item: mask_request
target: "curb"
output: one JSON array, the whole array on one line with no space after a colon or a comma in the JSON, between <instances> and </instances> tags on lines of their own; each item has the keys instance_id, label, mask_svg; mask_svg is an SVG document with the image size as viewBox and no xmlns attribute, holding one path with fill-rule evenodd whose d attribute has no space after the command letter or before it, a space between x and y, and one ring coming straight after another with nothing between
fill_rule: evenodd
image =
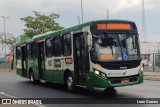
<instances>
[{"instance_id":1,"label":"curb","mask_svg":"<svg viewBox=\"0 0 160 107\"><path fill-rule=\"evenodd\" d=\"M148 78L143 79L145 80L156 81L160 81L160 79Z\"/></svg>"},{"instance_id":2,"label":"curb","mask_svg":"<svg viewBox=\"0 0 160 107\"><path fill-rule=\"evenodd\" d=\"M160 81L160 75L144 75L144 80L151 80L156 81Z\"/></svg>"}]
</instances>

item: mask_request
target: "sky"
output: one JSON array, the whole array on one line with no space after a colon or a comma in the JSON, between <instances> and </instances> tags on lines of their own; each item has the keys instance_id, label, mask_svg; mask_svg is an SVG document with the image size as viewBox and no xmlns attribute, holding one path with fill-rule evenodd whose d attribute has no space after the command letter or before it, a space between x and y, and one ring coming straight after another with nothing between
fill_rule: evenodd
<instances>
[{"instance_id":1,"label":"sky","mask_svg":"<svg viewBox=\"0 0 160 107\"><path fill-rule=\"evenodd\" d=\"M48 15L52 13L56 13L60 15L60 18L55 20L60 24L60 25L66 28L73 26L78 24L78 17L79 15L81 19L81 0L0 0L0 29L0 33L4 33L4 21L2 17L1 16L10 17L6 19L6 33L9 33L15 36L18 36L23 35L23 29L25 28L24 23L19 19L28 16L34 16L33 11L36 11L46 15ZM118 19L129 20L134 21L137 25L141 41L145 40L141 37L142 31L142 0L82 0L83 2L83 12L84 17L83 22L89 22L87 21L106 19L107 17L107 9L109 9L109 18L112 19ZM150 42L160 42L160 10L160 0L144 0L145 2L145 12L146 22L147 36L147 40Z\"/></svg>"}]
</instances>

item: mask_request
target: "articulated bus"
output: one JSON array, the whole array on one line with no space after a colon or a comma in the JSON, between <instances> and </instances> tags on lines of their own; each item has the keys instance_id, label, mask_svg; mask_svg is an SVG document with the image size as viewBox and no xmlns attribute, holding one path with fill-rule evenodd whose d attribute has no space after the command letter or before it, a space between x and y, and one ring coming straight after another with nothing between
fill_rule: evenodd
<instances>
[{"instance_id":1,"label":"articulated bus","mask_svg":"<svg viewBox=\"0 0 160 107\"><path fill-rule=\"evenodd\" d=\"M143 67L141 63L142 59L141 58L139 42L139 37L138 33L137 28L134 22L122 20L99 20L85 23L66 29L54 32L51 31L46 33L35 36L31 39L25 42L17 43L16 48L16 71L18 75L29 79L33 83L40 81L54 83L65 84L67 89L70 91L74 90L76 86L80 86L88 88L104 88L108 89L116 87L126 86L138 84L143 83Z\"/></svg>"}]
</instances>

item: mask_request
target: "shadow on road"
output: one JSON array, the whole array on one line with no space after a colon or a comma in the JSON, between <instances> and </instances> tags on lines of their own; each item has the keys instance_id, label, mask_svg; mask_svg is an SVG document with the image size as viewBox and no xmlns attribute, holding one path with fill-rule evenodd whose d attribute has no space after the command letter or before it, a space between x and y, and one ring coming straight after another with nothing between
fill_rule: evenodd
<instances>
[{"instance_id":1,"label":"shadow on road","mask_svg":"<svg viewBox=\"0 0 160 107\"><path fill-rule=\"evenodd\" d=\"M40 86L38 87L52 89L53 91L56 90L56 91L68 93L73 94L81 95L91 98L89 97L94 98L113 98L120 97L122 96L118 94L116 90L116 89L113 88L109 89L98 89L100 88L96 89L98 88L94 89L88 89L81 87L76 87L76 91L73 93L68 92L65 87L64 85L60 84L47 83L45 84L39 82L35 84L32 84L28 81L23 81L22 83L28 86L29 85Z\"/></svg>"},{"instance_id":2,"label":"shadow on road","mask_svg":"<svg viewBox=\"0 0 160 107\"><path fill-rule=\"evenodd\" d=\"M78 93L76 94L82 94L89 97L98 98L113 98L119 96L116 90L116 89L113 88L109 89L89 89L78 87L76 92Z\"/></svg>"}]
</instances>

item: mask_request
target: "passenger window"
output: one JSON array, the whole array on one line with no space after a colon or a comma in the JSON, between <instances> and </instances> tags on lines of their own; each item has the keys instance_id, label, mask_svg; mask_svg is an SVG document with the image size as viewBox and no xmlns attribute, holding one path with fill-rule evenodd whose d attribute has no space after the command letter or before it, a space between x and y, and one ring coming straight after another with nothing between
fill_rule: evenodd
<instances>
[{"instance_id":1,"label":"passenger window","mask_svg":"<svg viewBox=\"0 0 160 107\"><path fill-rule=\"evenodd\" d=\"M65 34L67 35L63 35L63 55L66 56L70 56L72 53L71 38L71 35L69 34Z\"/></svg>"},{"instance_id":2,"label":"passenger window","mask_svg":"<svg viewBox=\"0 0 160 107\"><path fill-rule=\"evenodd\" d=\"M31 54L33 55L30 55L34 58L37 58L37 46L35 42L33 44L32 42L31 49Z\"/></svg>"},{"instance_id":3,"label":"passenger window","mask_svg":"<svg viewBox=\"0 0 160 107\"><path fill-rule=\"evenodd\" d=\"M16 53L17 59L21 59L21 47L20 46L16 48Z\"/></svg>"},{"instance_id":4,"label":"passenger window","mask_svg":"<svg viewBox=\"0 0 160 107\"><path fill-rule=\"evenodd\" d=\"M61 36L58 36L54 38L53 41L53 52L55 57L61 56L62 54L62 47Z\"/></svg>"},{"instance_id":5,"label":"passenger window","mask_svg":"<svg viewBox=\"0 0 160 107\"><path fill-rule=\"evenodd\" d=\"M45 45L46 43L46 56L47 58L52 57L53 53L53 48L52 50L53 44L52 43L52 39L50 38L51 39L47 39Z\"/></svg>"},{"instance_id":6,"label":"passenger window","mask_svg":"<svg viewBox=\"0 0 160 107\"><path fill-rule=\"evenodd\" d=\"M28 58L37 58L37 46L35 42L33 42L28 44L27 45L27 52Z\"/></svg>"},{"instance_id":7,"label":"passenger window","mask_svg":"<svg viewBox=\"0 0 160 107\"><path fill-rule=\"evenodd\" d=\"M31 58L31 43L27 44L27 52L28 58Z\"/></svg>"}]
</instances>

